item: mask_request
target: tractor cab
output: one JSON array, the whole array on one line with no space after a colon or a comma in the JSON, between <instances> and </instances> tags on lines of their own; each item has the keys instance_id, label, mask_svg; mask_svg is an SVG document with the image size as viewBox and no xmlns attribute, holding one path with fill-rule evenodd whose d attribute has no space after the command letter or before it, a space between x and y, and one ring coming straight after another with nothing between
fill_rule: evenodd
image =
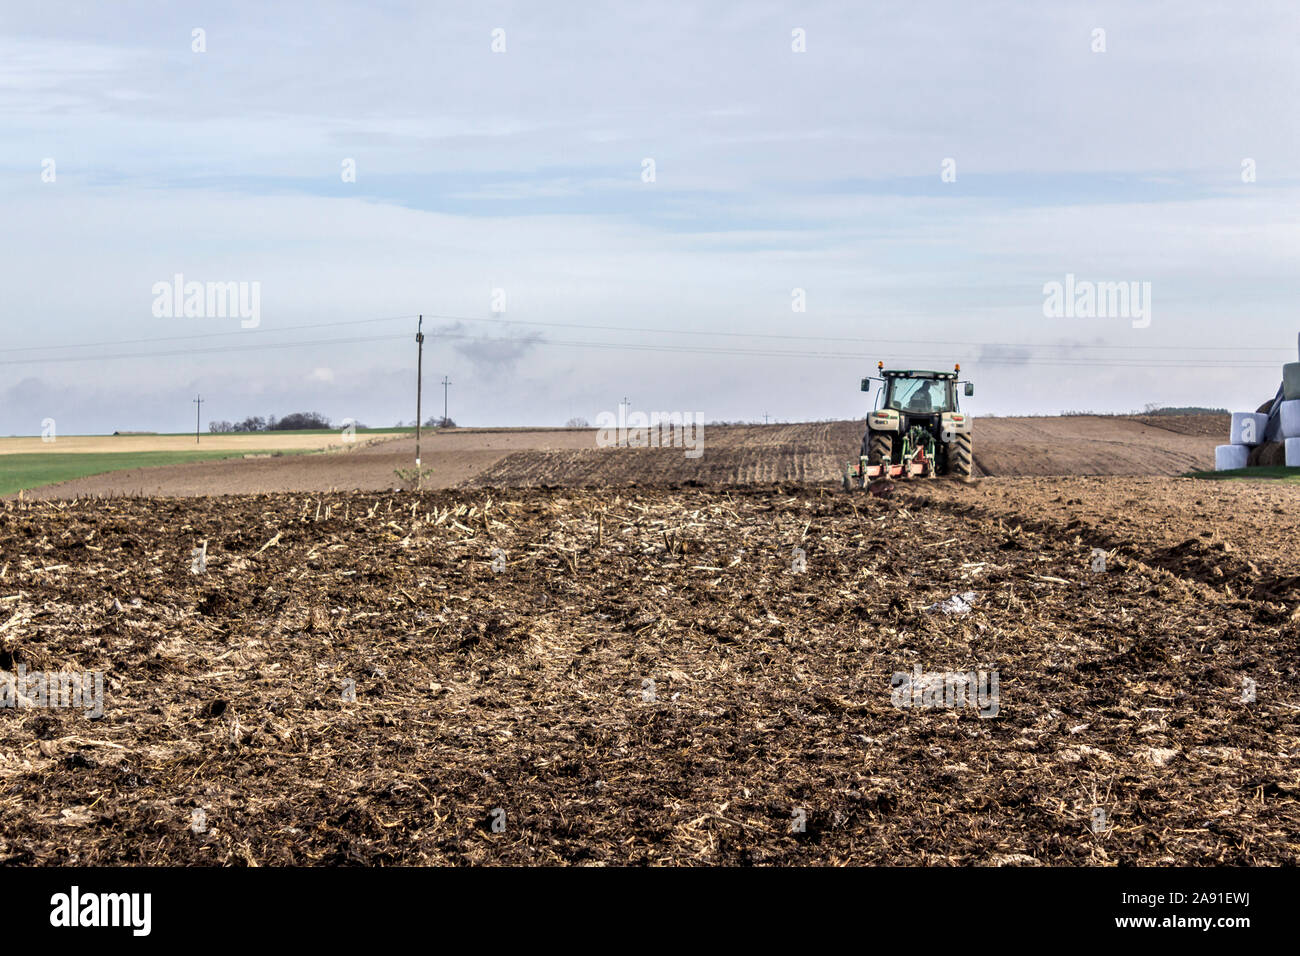
<instances>
[{"instance_id":1,"label":"tractor cab","mask_svg":"<svg viewBox=\"0 0 1300 956\"><path fill-rule=\"evenodd\" d=\"M928 371L891 371L883 371L884 386L877 395L876 409L886 408L895 410L907 415L928 416L960 411L956 390L956 373L944 373Z\"/></svg>"}]
</instances>

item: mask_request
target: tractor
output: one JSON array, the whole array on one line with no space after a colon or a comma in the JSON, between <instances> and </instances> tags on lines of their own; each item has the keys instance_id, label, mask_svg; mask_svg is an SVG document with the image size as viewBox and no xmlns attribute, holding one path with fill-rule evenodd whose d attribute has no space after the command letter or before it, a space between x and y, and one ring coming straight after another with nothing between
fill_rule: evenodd
<instances>
[{"instance_id":1,"label":"tractor","mask_svg":"<svg viewBox=\"0 0 1300 956\"><path fill-rule=\"evenodd\" d=\"M882 363L878 363L878 375L862 379L861 390L870 393L874 382L881 382L874 409L867 417L867 430L863 437L859 457L847 466L843 481L844 489L867 487L873 479L924 477L948 475L969 479L973 474L972 419L959 409L957 385L964 385L964 396L974 396L974 385L970 382L959 382L960 366L956 365L953 372L913 370L885 370Z\"/></svg>"}]
</instances>

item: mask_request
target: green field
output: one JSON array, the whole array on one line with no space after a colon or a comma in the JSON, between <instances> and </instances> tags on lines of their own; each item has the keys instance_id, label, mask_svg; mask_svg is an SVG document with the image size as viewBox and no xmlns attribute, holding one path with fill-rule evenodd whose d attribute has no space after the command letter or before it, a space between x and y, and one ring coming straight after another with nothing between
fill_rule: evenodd
<instances>
[{"instance_id":1,"label":"green field","mask_svg":"<svg viewBox=\"0 0 1300 956\"><path fill-rule=\"evenodd\" d=\"M0 438L0 496L49 484L117 471L193 462L254 456L307 454L342 450L348 439L333 430L300 430L271 432L202 434L200 443L194 442L192 433L144 433L101 436L73 435L59 437L48 445L39 436ZM356 441L378 440L414 431L410 429L360 429L356 433Z\"/></svg>"},{"instance_id":2,"label":"green field","mask_svg":"<svg viewBox=\"0 0 1300 956\"><path fill-rule=\"evenodd\" d=\"M220 435L264 435L268 436L285 435L317 435L327 433L338 433L342 431L340 427L325 429L276 430L256 432L233 432L215 433L207 431L199 432L203 437L212 437ZM355 433L360 436L369 435L415 433L415 426L355 428ZM136 433L157 435L159 437L194 437L194 431L175 433ZM437 430L431 426L425 426L423 431L430 432Z\"/></svg>"},{"instance_id":3,"label":"green field","mask_svg":"<svg viewBox=\"0 0 1300 956\"><path fill-rule=\"evenodd\" d=\"M1221 471L1204 471L1187 473L1184 477L1198 478L1212 480L1279 480L1289 482L1300 481L1300 467L1270 466L1261 466Z\"/></svg>"},{"instance_id":4,"label":"green field","mask_svg":"<svg viewBox=\"0 0 1300 956\"><path fill-rule=\"evenodd\" d=\"M0 495L12 494L24 489L34 488L57 482L115 471L199 461L244 457L245 451L208 451L196 450L191 452L177 451L114 452L96 453L23 453L0 456ZM302 452L285 452L291 455Z\"/></svg>"}]
</instances>

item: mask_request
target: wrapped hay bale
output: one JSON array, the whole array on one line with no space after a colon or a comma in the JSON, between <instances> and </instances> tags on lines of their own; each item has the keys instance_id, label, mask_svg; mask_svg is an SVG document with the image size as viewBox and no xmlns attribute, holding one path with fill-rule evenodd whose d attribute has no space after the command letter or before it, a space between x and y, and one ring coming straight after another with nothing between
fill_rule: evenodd
<instances>
[{"instance_id":1,"label":"wrapped hay bale","mask_svg":"<svg viewBox=\"0 0 1300 956\"><path fill-rule=\"evenodd\" d=\"M1284 400L1300 400L1300 362L1295 363L1288 363L1283 366L1283 378L1282 387Z\"/></svg>"},{"instance_id":2,"label":"wrapped hay bale","mask_svg":"<svg viewBox=\"0 0 1300 956\"><path fill-rule=\"evenodd\" d=\"M1280 403L1280 438L1284 439L1300 437L1300 400L1291 400Z\"/></svg>"},{"instance_id":3,"label":"wrapped hay bale","mask_svg":"<svg viewBox=\"0 0 1300 956\"><path fill-rule=\"evenodd\" d=\"M1218 445L1215 450L1215 470L1219 471L1239 469L1247 467L1250 450L1245 445Z\"/></svg>"},{"instance_id":4,"label":"wrapped hay bale","mask_svg":"<svg viewBox=\"0 0 1300 956\"><path fill-rule=\"evenodd\" d=\"M1261 444L1265 439L1265 431L1268 421L1268 414L1248 412L1237 412L1231 414L1230 437L1230 443L1251 446Z\"/></svg>"},{"instance_id":5,"label":"wrapped hay bale","mask_svg":"<svg viewBox=\"0 0 1300 956\"><path fill-rule=\"evenodd\" d=\"M1300 467L1300 438L1288 438L1284 443L1285 452L1284 457L1284 464L1288 467Z\"/></svg>"}]
</instances>

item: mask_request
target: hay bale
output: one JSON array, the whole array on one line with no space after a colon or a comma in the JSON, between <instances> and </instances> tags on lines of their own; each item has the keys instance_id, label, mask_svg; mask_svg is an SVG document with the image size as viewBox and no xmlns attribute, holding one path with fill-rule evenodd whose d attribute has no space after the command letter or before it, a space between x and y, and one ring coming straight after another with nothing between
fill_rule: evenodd
<instances>
[{"instance_id":1,"label":"hay bale","mask_svg":"<svg viewBox=\"0 0 1300 956\"><path fill-rule=\"evenodd\" d=\"M1283 367L1283 378L1282 387L1284 400L1300 400L1300 362L1286 363Z\"/></svg>"},{"instance_id":2,"label":"hay bale","mask_svg":"<svg viewBox=\"0 0 1300 956\"><path fill-rule=\"evenodd\" d=\"M1236 412L1231 414L1230 433L1230 443L1253 446L1263 443L1269 415L1249 412Z\"/></svg>"},{"instance_id":3,"label":"hay bale","mask_svg":"<svg viewBox=\"0 0 1300 956\"><path fill-rule=\"evenodd\" d=\"M1285 449L1284 458L1284 464L1288 467L1300 467L1300 438L1287 438L1283 444Z\"/></svg>"},{"instance_id":4,"label":"hay bale","mask_svg":"<svg viewBox=\"0 0 1300 956\"><path fill-rule=\"evenodd\" d=\"M1265 467L1285 464L1285 450L1283 442L1265 442L1251 450L1248 461L1249 467Z\"/></svg>"},{"instance_id":5,"label":"hay bale","mask_svg":"<svg viewBox=\"0 0 1300 956\"><path fill-rule=\"evenodd\" d=\"M1300 437L1300 400L1290 400L1281 402L1279 407L1280 419L1280 433L1279 438L1283 439Z\"/></svg>"},{"instance_id":6,"label":"hay bale","mask_svg":"<svg viewBox=\"0 0 1300 956\"><path fill-rule=\"evenodd\" d=\"M1215 450L1215 470L1219 471L1239 469L1247 466L1250 449L1243 445L1234 444L1217 446Z\"/></svg>"}]
</instances>

